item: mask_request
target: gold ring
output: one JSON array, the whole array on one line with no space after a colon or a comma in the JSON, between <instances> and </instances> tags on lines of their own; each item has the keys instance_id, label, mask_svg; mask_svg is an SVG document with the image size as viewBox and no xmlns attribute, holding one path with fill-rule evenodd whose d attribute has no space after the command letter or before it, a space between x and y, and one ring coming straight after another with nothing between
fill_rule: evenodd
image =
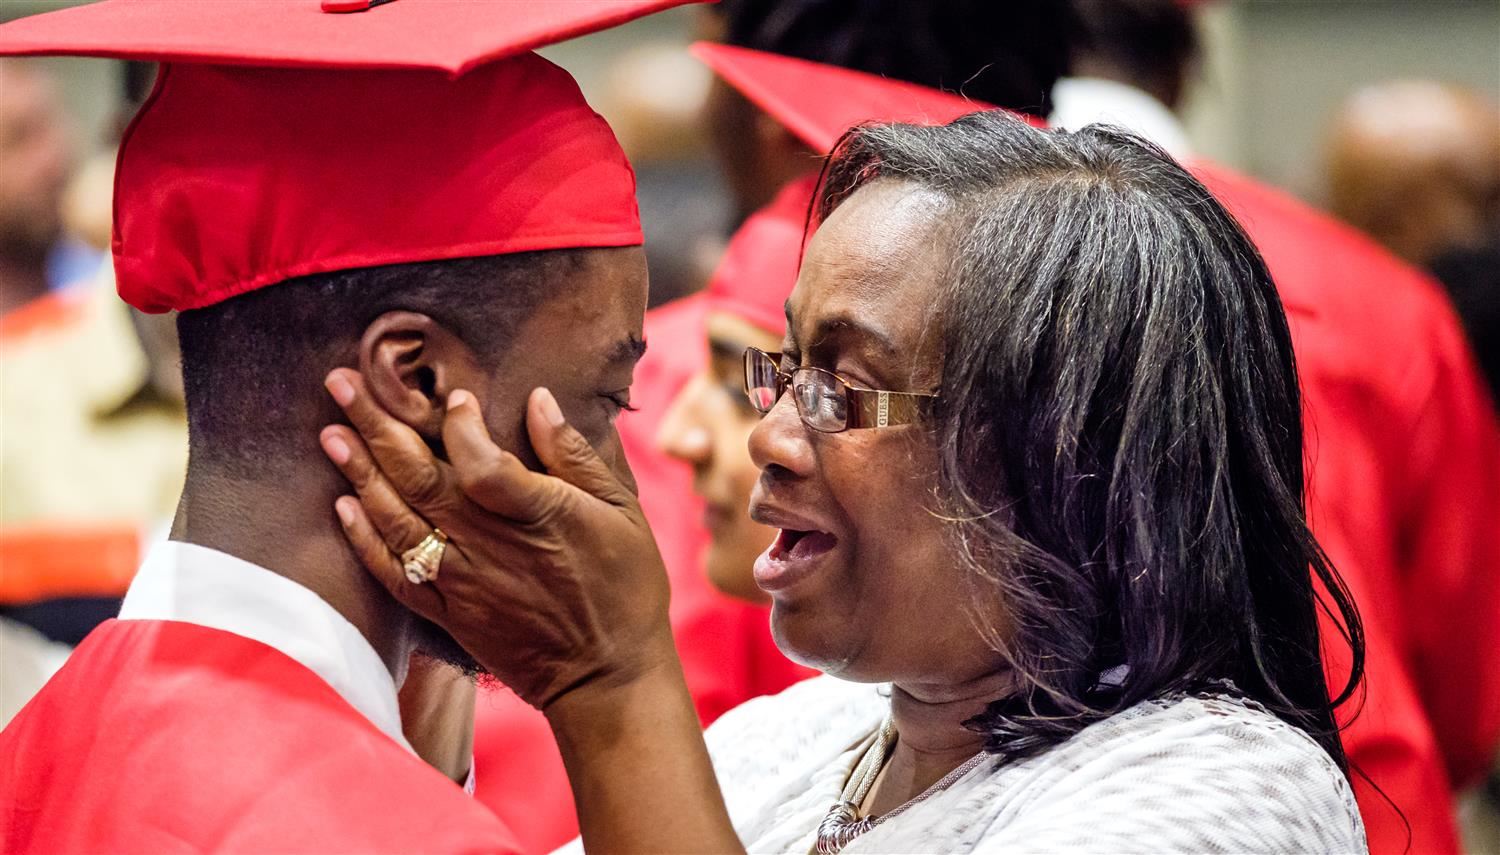
<instances>
[{"instance_id":1,"label":"gold ring","mask_svg":"<svg viewBox=\"0 0 1500 855\"><path fill-rule=\"evenodd\" d=\"M407 579L414 584L422 584L436 579L449 538L440 529L434 528L418 545L402 553L401 558Z\"/></svg>"}]
</instances>

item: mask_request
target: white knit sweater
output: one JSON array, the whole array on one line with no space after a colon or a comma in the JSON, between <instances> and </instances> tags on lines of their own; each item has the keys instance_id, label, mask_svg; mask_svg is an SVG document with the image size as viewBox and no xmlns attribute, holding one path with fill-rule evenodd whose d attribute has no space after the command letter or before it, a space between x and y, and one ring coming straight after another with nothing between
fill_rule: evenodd
<instances>
[{"instance_id":1,"label":"white knit sweater","mask_svg":"<svg viewBox=\"0 0 1500 855\"><path fill-rule=\"evenodd\" d=\"M1106 852L1343 853L1367 851L1364 832L1347 780L1323 750L1305 734L1249 702L1215 695L1146 702L1091 726L1043 754L1009 765L987 760L948 788L856 838L844 852ZM813 846L816 828L837 799L857 757L859 744L879 726L890 706L885 688L821 677L796 685L779 695L752 700L725 715L708 730L707 741L735 828L750 852L807 853Z\"/></svg>"}]
</instances>

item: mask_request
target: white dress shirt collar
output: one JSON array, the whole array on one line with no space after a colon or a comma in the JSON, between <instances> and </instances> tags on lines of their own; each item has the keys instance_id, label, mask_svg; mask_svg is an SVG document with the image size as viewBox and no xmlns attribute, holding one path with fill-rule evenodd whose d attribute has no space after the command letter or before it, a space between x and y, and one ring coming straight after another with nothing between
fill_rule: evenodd
<instances>
[{"instance_id":1,"label":"white dress shirt collar","mask_svg":"<svg viewBox=\"0 0 1500 855\"><path fill-rule=\"evenodd\" d=\"M318 675L347 702L397 743L411 750L402 733L395 681L372 646L349 621L310 589L272 571L223 552L189 543L169 541L154 546L129 588L120 613L120 619L181 621L231 633L273 647Z\"/></svg>"},{"instance_id":2,"label":"white dress shirt collar","mask_svg":"<svg viewBox=\"0 0 1500 855\"><path fill-rule=\"evenodd\" d=\"M1189 160L1193 153L1183 124L1168 107L1143 90L1120 82L1099 78L1076 77L1058 80L1052 91L1054 109L1048 120L1050 126L1075 131L1091 123L1105 123L1125 128L1155 143L1179 161Z\"/></svg>"}]
</instances>

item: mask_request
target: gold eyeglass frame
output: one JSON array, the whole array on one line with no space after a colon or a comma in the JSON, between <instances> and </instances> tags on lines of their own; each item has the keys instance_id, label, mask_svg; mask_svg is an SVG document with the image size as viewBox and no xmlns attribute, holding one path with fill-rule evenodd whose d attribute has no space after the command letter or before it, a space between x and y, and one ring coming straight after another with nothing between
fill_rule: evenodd
<instances>
[{"instance_id":1,"label":"gold eyeglass frame","mask_svg":"<svg viewBox=\"0 0 1500 855\"><path fill-rule=\"evenodd\" d=\"M794 405L803 424L813 430L823 433L837 433L852 429L884 428L911 424L930 414L934 403L940 397L935 394L868 389L852 384L834 372L814 367L802 367L787 373L780 368L783 355L749 347L744 354L743 375L744 390L752 408L763 416L768 413L790 389L795 389L797 375L814 373L831 379L843 395L846 403L844 425L832 429L819 427L810 421L799 398L794 394ZM757 359L764 359L771 365L776 381L775 396L770 406L763 410L756 403L750 383L753 365Z\"/></svg>"}]
</instances>

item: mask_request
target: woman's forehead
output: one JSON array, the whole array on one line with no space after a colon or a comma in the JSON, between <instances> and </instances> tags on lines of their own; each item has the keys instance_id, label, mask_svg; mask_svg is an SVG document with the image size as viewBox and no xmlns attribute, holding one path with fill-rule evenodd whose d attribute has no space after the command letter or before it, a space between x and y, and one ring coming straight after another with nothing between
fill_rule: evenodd
<instances>
[{"instance_id":1,"label":"woman's forehead","mask_svg":"<svg viewBox=\"0 0 1500 855\"><path fill-rule=\"evenodd\" d=\"M943 272L948 268L949 242L943 229L946 200L935 192L907 182L878 181L856 192L829 216L809 243L788 308L800 336L824 324L852 321L861 326L885 330L905 348L914 345L937 300Z\"/></svg>"}]
</instances>

